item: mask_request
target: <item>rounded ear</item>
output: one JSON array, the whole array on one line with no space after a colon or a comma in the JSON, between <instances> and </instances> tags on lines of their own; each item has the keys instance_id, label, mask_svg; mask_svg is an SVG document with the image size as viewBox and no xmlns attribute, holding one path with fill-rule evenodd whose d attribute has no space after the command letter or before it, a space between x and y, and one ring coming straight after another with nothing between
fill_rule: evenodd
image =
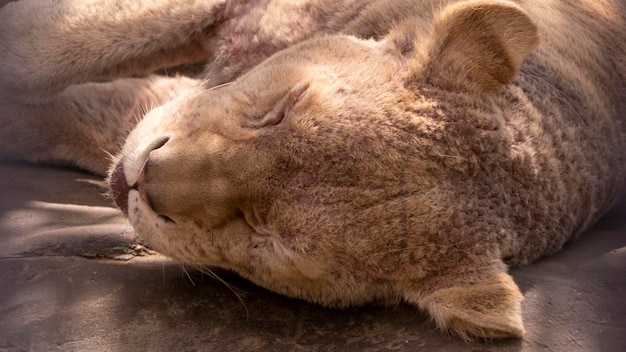
<instances>
[{"instance_id":1,"label":"rounded ear","mask_svg":"<svg viewBox=\"0 0 626 352\"><path fill-rule=\"evenodd\" d=\"M509 2L493 0L479 0L477 1L465 1L446 7L435 17L429 38L421 53L417 53L408 82L423 82L449 89L473 91L492 93L500 89L506 84L512 82L523 60L539 44L539 39L537 27L527 14L518 6Z\"/></svg>"}]
</instances>

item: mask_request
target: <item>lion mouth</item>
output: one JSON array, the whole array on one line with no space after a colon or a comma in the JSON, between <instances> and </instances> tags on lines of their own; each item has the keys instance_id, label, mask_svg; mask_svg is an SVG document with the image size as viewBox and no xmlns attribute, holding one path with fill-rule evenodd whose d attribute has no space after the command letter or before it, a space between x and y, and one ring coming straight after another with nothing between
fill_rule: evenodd
<instances>
[{"instance_id":1,"label":"lion mouth","mask_svg":"<svg viewBox=\"0 0 626 352\"><path fill-rule=\"evenodd\" d=\"M129 193L132 189L138 191L141 199L153 210L149 197L145 188L144 175L144 167L141 167L137 180L133 185L129 185L126 178L123 164L120 160L116 165L109 179L109 188L116 205L128 218L129 214ZM157 216L167 223L176 224L174 220L167 216L162 214L157 214Z\"/></svg>"},{"instance_id":2,"label":"lion mouth","mask_svg":"<svg viewBox=\"0 0 626 352\"><path fill-rule=\"evenodd\" d=\"M109 178L109 186L112 197L114 200L117 207L122 210L122 211L128 217L128 195L131 189L137 189L137 182L133 186L129 185L126 179L123 163L120 160L115 166Z\"/></svg>"},{"instance_id":3,"label":"lion mouth","mask_svg":"<svg viewBox=\"0 0 626 352\"><path fill-rule=\"evenodd\" d=\"M152 143L141 153L139 158L135 159L139 161L139 171L132 172L133 168L131 166L131 174L136 177L128 177L126 169L124 165L124 157L118 161L110 175L108 181L111 194L118 208L128 217L129 203L128 199L130 190L137 190L141 198L149 207L153 209L146 187L145 176L145 170L148 163L150 152L162 147L169 141L169 137L163 137L156 140ZM166 221L173 222L168 216L162 216ZM132 179L135 181L128 181Z\"/></svg>"}]
</instances>

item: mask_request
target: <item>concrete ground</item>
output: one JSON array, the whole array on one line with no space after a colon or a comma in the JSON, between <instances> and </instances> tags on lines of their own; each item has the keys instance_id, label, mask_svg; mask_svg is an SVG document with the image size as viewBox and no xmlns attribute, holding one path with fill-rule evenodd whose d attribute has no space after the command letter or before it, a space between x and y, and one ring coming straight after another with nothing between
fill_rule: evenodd
<instances>
[{"instance_id":1,"label":"concrete ground","mask_svg":"<svg viewBox=\"0 0 626 352\"><path fill-rule=\"evenodd\" d=\"M525 339L494 342L466 343L452 336L445 336L433 328L424 314L408 304L394 307L369 306L344 310L332 310L273 294L225 271L213 270L226 284L191 267L185 267L138 245L128 223L103 195L103 183L98 178L67 169L0 162L0 351L392 351L626 351L626 202L579 239L554 256L511 272L526 296L523 309L527 332Z\"/></svg>"}]
</instances>

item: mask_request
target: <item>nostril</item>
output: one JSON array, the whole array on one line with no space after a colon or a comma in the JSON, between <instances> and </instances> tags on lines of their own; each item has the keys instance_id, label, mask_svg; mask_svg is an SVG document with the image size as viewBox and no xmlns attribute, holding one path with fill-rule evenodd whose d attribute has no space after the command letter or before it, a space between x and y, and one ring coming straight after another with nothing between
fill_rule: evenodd
<instances>
[{"instance_id":1,"label":"nostril","mask_svg":"<svg viewBox=\"0 0 626 352\"><path fill-rule=\"evenodd\" d=\"M141 197L149 206L153 208L153 204L147 187L147 174L150 167L151 161L154 156L152 152L161 148L170 140L170 136L165 136L158 139L154 140L147 150L147 154L143 163L141 167L138 172L136 182L132 187L138 191ZM174 221L168 220L172 223Z\"/></svg>"},{"instance_id":2,"label":"nostril","mask_svg":"<svg viewBox=\"0 0 626 352\"><path fill-rule=\"evenodd\" d=\"M158 149L162 147L169 141L170 137L169 136L165 136L158 139L153 143L152 148L150 148L150 151Z\"/></svg>"}]
</instances>

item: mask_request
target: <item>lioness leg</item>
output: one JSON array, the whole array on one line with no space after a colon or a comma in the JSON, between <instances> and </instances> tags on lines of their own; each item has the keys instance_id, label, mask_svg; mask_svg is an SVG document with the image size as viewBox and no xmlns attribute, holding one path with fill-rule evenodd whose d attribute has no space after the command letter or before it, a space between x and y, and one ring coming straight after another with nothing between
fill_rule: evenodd
<instances>
[{"instance_id":1,"label":"lioness leg","mask_svg":"<svg viewBox=\"0 0 626 352\"><path fill-rule=\"evenodd\" d=\"M62 92L50 97L47 101L34 104L23 104L0 100L0 159L21 160L77 166L100 175L105 175L113 154L118 152L130 131L149 109L166 102L185 88L197 85L197 80L181 77L160 77L155 76L144 79L121 79L106 83L88 83L70 86Z\"/></svg>"},{"instance_id":2,"label":"lioness leg","mask_svg":"<svg viewBox=\"0 0 626 352\"><path fill-rule=\"evenodd\" d=\"M87 0L77 1L65 0L53 1L21 0L0 8L0 96L32 101L59 92L71 84L99 81L151 72L160 68L193 61L205 60L210 57L211 30L223 10L225 0L179 0L175 1L163 0Z\"/></svg>"},{"instance_id":3,"label":"lioness leg","mask_svg":"<svg viewBox=\"0 0 626 352\"><path fill-rule=\"evenodd\" d=\"M210 32L225 1L164 1L160 0L138 1L129 0L109 1L92 0L78 1L41 1L21 0L0 8L0 158L75 165L100 174L105 174L109 161L109 155L117 152L128 132L148 108L162 104L178 91L197 83L191 79L156 77L141 79L122 79L105 83L87 83L146 73L160 68L209 58Z\"/></svg>"}]
</instances>

